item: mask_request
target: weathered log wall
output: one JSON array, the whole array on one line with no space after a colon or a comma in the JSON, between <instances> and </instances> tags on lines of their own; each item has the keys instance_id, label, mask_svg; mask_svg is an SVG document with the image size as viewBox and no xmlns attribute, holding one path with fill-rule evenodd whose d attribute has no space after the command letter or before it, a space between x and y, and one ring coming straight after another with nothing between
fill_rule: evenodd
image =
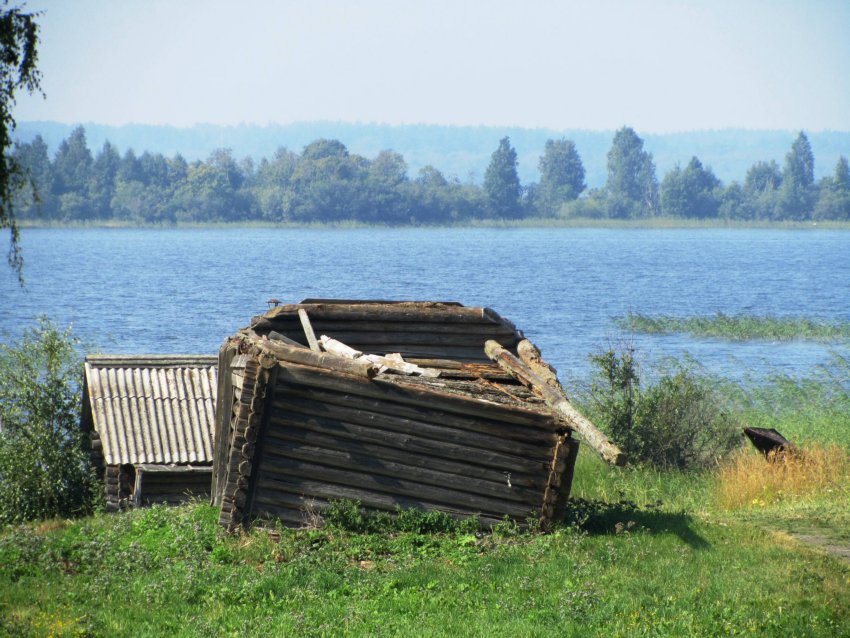
<instances>
[{"instance_id":1,"label":"weathered log wall","mask_svg":"<svg viewBox=\"0 0 850 638\"><path fill-rule=\"evenodd\" d=\"M257 362L247 363L226 466L216 468L223 486L221 523L230 529L255 517L274 517L296 526L314 511L323 509L331 499L357 499L367 508L392 511L397 507L445 511L457 516L478 515L484 524L492 525L507 515L521 522L530 516L551 520L569 491L571 466L578 443L566 434L551 414L516 407L516 400L484 386L480 391L504 398L504 403L439 391L425 380L368 379L282 361L271 374ZM262 377L275 379L267 388L256 380Z\"/></svg>"},{"instance_id":2,"label":"weathered log wall","mask_svg":"<svg viewBox=\"0 0 850 638\"><path fill-rule=\"evenodd\" d=\"M172 471L163 470L149 471L137 468L137 478L133 498L135 506L143 506L158 503L176 505L197 499L208 499L210 494L211 476L211 469L198 468L186 469L176 468Z\"/></svg>"},{"instance_id":3,"label":"weathered log wall","mask_svg":"<svg viewBox=\"0 0 850 638\"><path fill-rule=\"evenodd\" d=\"M251 327L261 335L273 331L306 346L310 346L298 311L306 311L315 336L327 335L363 352L378 354L400 353L404 358L437 358L477 362L488 361L483 349L486 339L497 339L507 348L514 348L523 335L509 322L487 308L468 308L456 304L388 303L316 303L281 306L263 316L255 317Z\"/></svg>"}]
</instances>

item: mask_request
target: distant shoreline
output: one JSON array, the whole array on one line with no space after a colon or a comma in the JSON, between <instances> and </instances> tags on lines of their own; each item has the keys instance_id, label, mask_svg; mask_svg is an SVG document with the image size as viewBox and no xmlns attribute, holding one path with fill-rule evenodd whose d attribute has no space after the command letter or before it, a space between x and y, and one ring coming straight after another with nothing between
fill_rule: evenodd
<instances>
[{"instance_id":1,"label":"distant shoreline","mask_svg":"<svg viewBox=\"0 0 850 638\"><path fill-rule=\"evenodd\" d=\"M473 220L456 224L379 224L354 221L324 222L276 222L254 221L226 222L180 222L164 224L142 224L118 221L66 222L27 219L18 221L18 226L22 229L45 228L60 229L99 228L131 229L194 229L227 228L320 229L337 229L342 230L376 228L410 229L517 228L585 228L610 229L757 229L780 230L850 230L850 221L762 221L692 220L668 217L629 220L580 218L572 219L558 219L536 218L517 220Z\"/></svg>"}]
</instances>

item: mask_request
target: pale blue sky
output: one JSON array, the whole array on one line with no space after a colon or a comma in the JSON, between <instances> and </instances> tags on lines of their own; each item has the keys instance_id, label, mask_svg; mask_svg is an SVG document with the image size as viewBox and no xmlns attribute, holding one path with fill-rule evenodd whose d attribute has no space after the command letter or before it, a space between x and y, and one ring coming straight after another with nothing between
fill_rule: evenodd
<instances>
[{"instance_id":1,"label":"pale blue sky","mask_svg":"<svg viewBox=\"0 0 850 638\"><path fill-rule=\"evenodd\" d=\"M20 97L15 113L19 120L49 119L68 123L257 124L326 120L365 122L514 126L562 129L613 129L627 124L645 133L724 128L850 130L850 0L563 1L525 0L515 2L444 0L285 1L147 0L30 0L28 10L43 10L40 62L47 99Z\"/></svg>"}]
</instances>

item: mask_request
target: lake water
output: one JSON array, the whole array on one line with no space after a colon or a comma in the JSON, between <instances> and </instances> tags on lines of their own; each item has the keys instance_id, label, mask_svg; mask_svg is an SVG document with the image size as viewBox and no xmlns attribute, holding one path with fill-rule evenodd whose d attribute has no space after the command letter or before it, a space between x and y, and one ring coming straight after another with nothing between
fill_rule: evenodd
<instances>
[{"instance_id":1,"label":"lake water","mask_svg":"<svg viewBox=\"0 0 850 638\"><path fill-rule=\"evenodd\" d=\"M626 337L612 321L630 311L651 315L772 314L850 321L850 232L822 230L615 229L24 229L23 235L26 287L23 291L7 267L0 276L0 341L17 338L38 314L48 315L62 326L69 324L95 350L110 353L215 353L225 338L267 308L266 300L273 297L289 302L315 297L453 300L469 305L488 305L516 323L569 382L588 378L588 354ZM735 378L750 374L757 378L776 372L802 376L829 359L831 346L802 342L733 342L677 336L633 336L634 344L650 359L690 354L710 370Z\"/></svg>"}]
</instances>

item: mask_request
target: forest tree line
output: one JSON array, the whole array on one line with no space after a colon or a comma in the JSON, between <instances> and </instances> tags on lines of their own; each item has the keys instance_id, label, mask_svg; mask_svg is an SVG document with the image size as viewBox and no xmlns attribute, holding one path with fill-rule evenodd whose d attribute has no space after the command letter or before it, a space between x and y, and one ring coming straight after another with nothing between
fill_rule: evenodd
<instances>
[{"instance_id":1,"label":"forest tree line","mask_svg":"<svg viewBox=\"0 0 850 638\"><path fill-rule=\"evenodd\" d=\"M115 220L128 223L225 222L249 221L319 223L350 221L387 224L442 224L484 219L562 218L633 219L656 217L743 220L850 220L850 168L845 157L840 158L832 175L815 182L813 153L805 132L800 132L786 155L783 167L774 161L755 162L742 181L724 184L695 156L684 167L677 165L658 180L652 155L644 149L643 140L628 126L617 131L607 155L607 179L603 188L586 188L584 166L572 140L548 139L539 160L540 181L522 185L517 172L517 155L508 137L501 139L487 166L482 185L447 176L433 166L425 166L411 179L403 155L387 149L371 159L350 152L339 140L319 139L307 145L300 154L280 147L271 158L237 160L227 148L214 151L205 161L188 162L179 154L169 158L158 153L126 151L123 155L108 140L94 155L88 146L84 127L77 127L62 141L52 159L42 137L14 145L13 155L27 172L34 188L19 196L15 206L18 219L39 219L64 222L99 222Z\"/></svg>"}]
</instances>

